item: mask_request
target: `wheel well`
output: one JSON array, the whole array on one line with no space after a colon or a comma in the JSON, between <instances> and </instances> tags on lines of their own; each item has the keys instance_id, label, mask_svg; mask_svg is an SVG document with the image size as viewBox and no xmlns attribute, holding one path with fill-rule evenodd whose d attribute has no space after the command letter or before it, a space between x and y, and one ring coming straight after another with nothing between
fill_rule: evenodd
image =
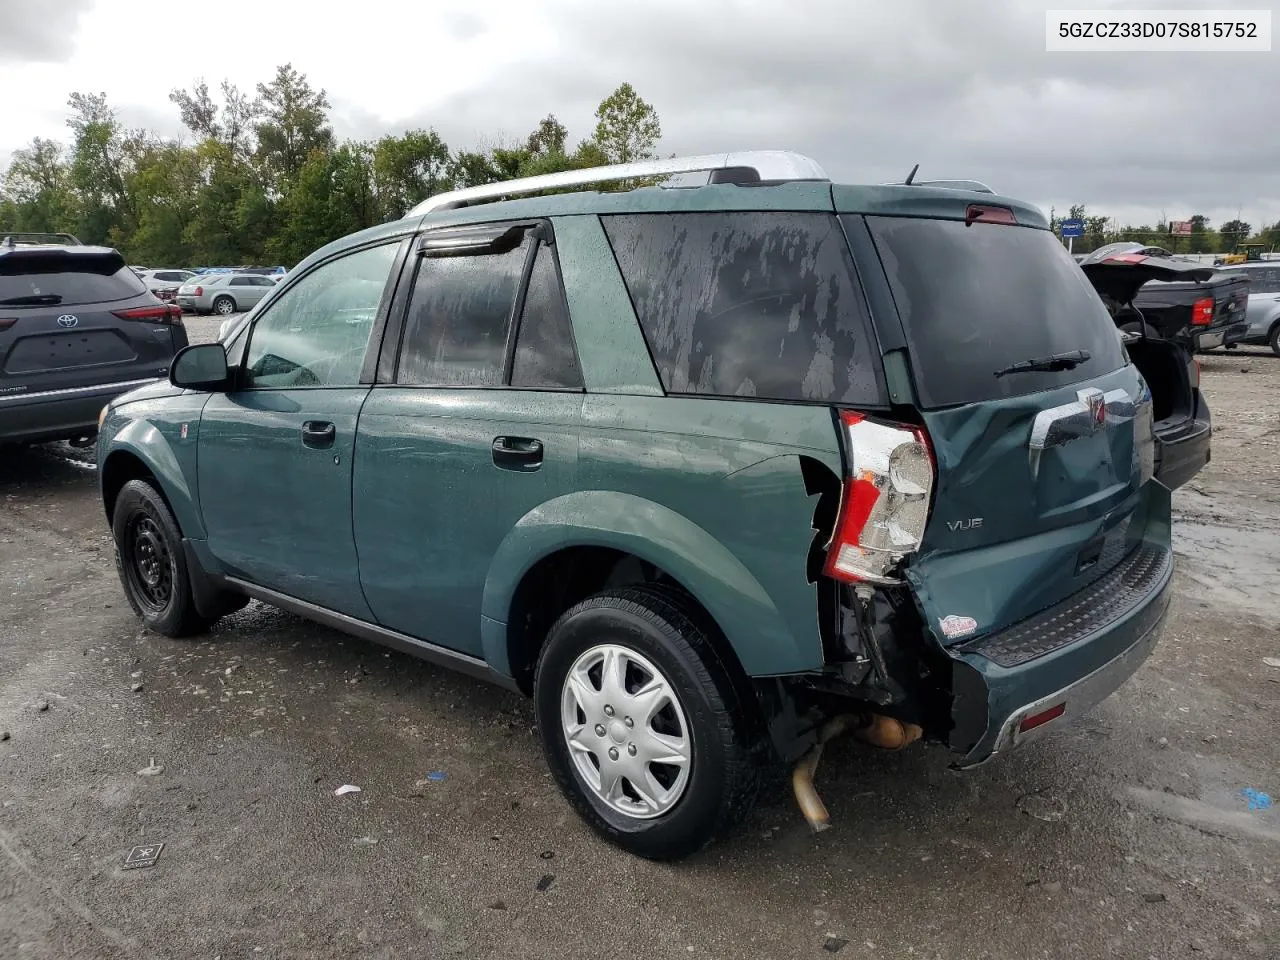
<instances>
[{"instance_id":1,"label":"wheel well","mask_svg":"<svg viewBox=\"0 0 1280 960\"><path fill-rule=\"evenodd\" d=\"M606 547L581 546L563 549L542 559L526 572L514 594L507 623L507 648L509 668L520 689L528 695L532 693L535 668L549 629L564 612L581 601L607 588L649 582L666 584L684 593L703 615L721 659L737 680L746 681L746 676L732 648L710 614L687 588L660 568L632 554Z\"/></svg>"},{"instance_id":2,"label":"wheel well","mask_svg":"<svg viewBox=\"0 0 1280 960\"><path fill-rule=\"evenodd\" d=\"M132 480L139 479L147 481L164 497L164 493L154 474L149 470L140 458L128 452L118 451L109 455L101 469L101 487L104 507L108 522L112 523L115 504L122 487Z\"/></svg>"}]
</instances>

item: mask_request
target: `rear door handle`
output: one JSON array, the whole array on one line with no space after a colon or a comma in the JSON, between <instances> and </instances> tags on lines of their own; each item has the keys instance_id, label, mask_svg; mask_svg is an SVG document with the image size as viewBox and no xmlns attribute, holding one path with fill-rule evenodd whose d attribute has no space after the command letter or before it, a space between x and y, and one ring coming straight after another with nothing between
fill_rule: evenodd
<instances>
[{"instance_id":1,"label":"rear door handle","mask_svg":"<svg viewBox=\"0 0 1280 960\"><path fill-rule=\"evenodd\" d=\"M495 465L503 469L519 471L533 471L541 466L543 458L543 443L535 438L499 436L494 439L492 445L492 458Z\"/></svg>"},{"instance_id":2,"label":"rear door handle","mask_svg":"<svg viewBox=\"0 0 1280 960\"><path fill-rule=\"evenodd\" d=\"M332 422L316 421L305 421L302 427L302 441L305 446L318 449L331 447L334 443L336 432L335 426Z\"/></svg>"}]
</instances>

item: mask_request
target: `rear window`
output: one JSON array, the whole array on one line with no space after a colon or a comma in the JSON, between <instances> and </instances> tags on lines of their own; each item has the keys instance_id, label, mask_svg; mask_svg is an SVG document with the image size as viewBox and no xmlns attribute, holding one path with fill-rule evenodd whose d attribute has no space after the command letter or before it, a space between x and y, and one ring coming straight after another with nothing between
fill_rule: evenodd
<instances>
[{"instance_id":1,"label":"rear window","mask_svg":"<svg viewBox=\"0 0 1280 960\"><path fill-rule=\"evenodd\" d=\"M913 360L920 398L925 407L938 407L1028 394L1080 382L1118 369L1125 363L1115 326L1096 292L1057 238L1048 231L1013 226L913 218L866 217L904 325ZM996 377L996 372L1013 364L1078 350L1086 351L1091 358L1070 370L1022 372Z\"/></svg>"},{"instance_id":2,"label":"rear window","mask_svg":"<svg viewBox=\"0 0 1280 960\"><path fill-rule=\"evenodd\" d=\"M85 304L126 299L147 292L144 283L123 261L117 254L20 253L0 257L0 306L32 306Z\"/></svg>"},{"instance_id":3,"label":"rear window","mask_svg":"<svg viewBox=\"0 0 1280 960\"><path fill-rule=\"evenodd\" d=\"M727 212L605 216L602 220L663 385L669 393L872 405L883 404L861 292L857 287L845 238L835 215L791 212Z\"/></svg>"}]
</instances>

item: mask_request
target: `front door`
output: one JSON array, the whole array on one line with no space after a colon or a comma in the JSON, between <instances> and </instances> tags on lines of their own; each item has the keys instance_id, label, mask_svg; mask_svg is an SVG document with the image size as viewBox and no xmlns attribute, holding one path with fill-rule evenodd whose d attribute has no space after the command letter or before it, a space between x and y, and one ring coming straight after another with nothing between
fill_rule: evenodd
<instances>
[{"instance_id":1,"label":"front door","mask_svg":"<svg viewBox=\"0 0 1280 960\"><path fill-rule=\"evenodd\" d=\"M198 454L199 496L211 552L233 574L256 584L354 617L372 617L361 591L352 528L351 485L356 423L370 388L359 381L375 318L399 244L392 242L362 249L322 263L281 295L254 321L234 391L210 397L201 418Z\"/></svg>"},{"instance_id":2,"label":"front door","mask_svg":"<svg viewBox=\"0 0 1280 960\"><path fill-rule=\"evenodd\" d=\"M538 506L575 490L583 388L553 247L541 241L542 226L528 233L517 246L481 247L473 254L434 257L430 247L418 259L407 311L396 383L374 387L362 411L356 443L355 488L355 531L364 593L380 623L392 629L472 655L481 654L480 627L483 589L494 554L515 525ZM437 234L425 238L448 251L448 238Z\"/></svg>"}]
</instances>

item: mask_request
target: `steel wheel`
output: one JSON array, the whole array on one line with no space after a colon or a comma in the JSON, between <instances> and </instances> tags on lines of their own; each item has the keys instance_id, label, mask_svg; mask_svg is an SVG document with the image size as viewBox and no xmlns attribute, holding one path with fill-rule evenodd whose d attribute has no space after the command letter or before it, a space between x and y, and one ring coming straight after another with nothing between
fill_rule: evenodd
<instances>
[{"instance_id":1,"label":"steel wheel","mask_svg":"<svg viewBox=\"0 0 1280 960\"><path fill-rule=\"evenodd\" d=\"M173 559L162 531L154 519L145 513L138 513L129 524L123 558L138 599L153 611L163 611L168 605L172 596L175 570Z\"/></svg>"},{"instance_id":2,"label":"steel wheel","mask_svg":"<svg viewBox=\"0 0 1280 960\"><path fill-rule=\"evenodd\" d=\"M686 791L692 764L692 739L681 704L670 682L647 658L625 647L609 644L591 647L579 656L565 677L561 696L562 729L576 771L596 797L615 811L636 819L651 819L670 811Z\"/></svg>"}]
</instances>

